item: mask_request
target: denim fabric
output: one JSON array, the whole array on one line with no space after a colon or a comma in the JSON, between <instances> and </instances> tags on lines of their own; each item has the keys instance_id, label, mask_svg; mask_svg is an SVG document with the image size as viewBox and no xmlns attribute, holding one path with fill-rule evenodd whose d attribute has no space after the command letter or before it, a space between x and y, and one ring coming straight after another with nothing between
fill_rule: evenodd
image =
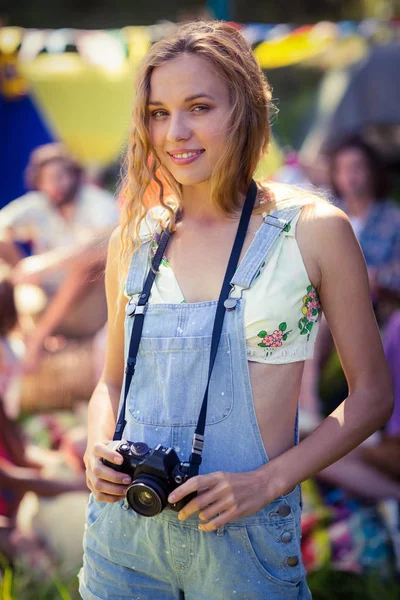
<instances>
[{"instance_id":1,"label":"denim fabric","mask_svg":"<svg viewBox=\"0 0 400 600\"><path fill-rule=\"evenodd\" d=\"M175 512L167 510L152 518L142 517L130 509L125 501L109 504L101 503L91 496L87 513L87 523L84 540L84 565L80 575L80 592L84 600L105 599L169 600L183 598L187 600L267 599L274 600L308 600L311 596L306 583L300 547L301 490L298 485L292 492L279 498L254 515L232 522L212 533L198 530L199 519L197 513L184 522L179 521ZM174 447L182 461L189 458L192 438L207 380L212 329L217 301L179 304L149 304L145 317L142 338L128 400L127 423L123 438L134 441L145 441L151 448L158 444ZM255 470L268 461L254 409L244 338L243 299L239 298L236 309L226 313L219 347L210 385L203 457L200 473L217 471L238 472ZM265 220L265 234L254 239L239 268L251 284L276 237L276 227ZM133 258L127 282L127 294L132 297L140 293L148 270L150 243L145 243ZM126 317L125 354L128 349L133 317ZM274 214L289 221L297 209ZM298 429L296 420L294 436L297 443Z\"/></svg>"}]
</instances>

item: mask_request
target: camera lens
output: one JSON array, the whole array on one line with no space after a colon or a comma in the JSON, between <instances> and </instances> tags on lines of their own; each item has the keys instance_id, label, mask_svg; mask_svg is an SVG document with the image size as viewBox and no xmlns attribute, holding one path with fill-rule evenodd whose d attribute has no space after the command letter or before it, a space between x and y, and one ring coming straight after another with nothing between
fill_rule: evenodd
<instances>
[{"instance_id":1,"label":"camera lens","mask_svg":"<svg viewBox=\"0 0 400 600\"><path fill-rule=\"evenodd\" d=\"M151 493L145 488L142 491L138 492L137 497L138 502L142 505L151 507L154 503L154 495Z\"/></svg>"},{"instance_id":2,"label":"camera lens","mask_svg":"<svg viewBox=\"0 0 400 600\"><path fill-rule=\"evenodd\" d=\"M128 487L126 495L127 500L131 508L140 515L149 517L157 515L166 507L168 494L167 489L160 480L157 480L148 476L140 476Z\"/></svg>"}]
</instances>

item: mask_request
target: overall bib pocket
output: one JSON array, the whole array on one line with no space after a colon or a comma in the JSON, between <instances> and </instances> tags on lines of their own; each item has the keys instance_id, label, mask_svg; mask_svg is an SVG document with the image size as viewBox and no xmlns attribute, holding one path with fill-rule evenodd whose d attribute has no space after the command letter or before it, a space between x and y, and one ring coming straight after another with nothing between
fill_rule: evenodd
<instances>
[{"instance_id":1,"label":"overall bib pocket","mask_svg":"<svg viewBox=\"0 0 400 600\"><path fill-rule=\"evenodd\" d=\"M197 337L142 338L139 349L136 366L129 393L128 402L129 411L133 420L140 424L165 427L181 426L194 427L197 422L207 382L210 356L211 336L195 336ZM227 418L233 409L233 376L229 335L222 333L210 383L208 399L207 425L215 424Z\"/></svg>"}]
</instances>

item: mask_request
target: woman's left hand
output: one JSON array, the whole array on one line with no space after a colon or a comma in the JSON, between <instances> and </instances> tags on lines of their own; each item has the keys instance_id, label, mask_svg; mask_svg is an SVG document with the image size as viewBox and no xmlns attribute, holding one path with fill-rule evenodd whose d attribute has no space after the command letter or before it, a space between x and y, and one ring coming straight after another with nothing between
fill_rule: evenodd
<instances>
[{"instance_id":1,"label":"woman's left hand","mask_svg":"<svg viewBox=\"0 0 400 600\"><path fill-rule=\"evenodd\" d=\"M231 521L254 514L275 499L269 490L264 475L257 471L238 473L215 472L207 475L199 475L190 479L171 493L168 499L169 503L174 503L191 493L197 491L198 493L179 513L178 518L183 521L199 510L199 519L209 522L199 525L199 529L206 531L212 531Z\"/></svg>"}]
</instances>

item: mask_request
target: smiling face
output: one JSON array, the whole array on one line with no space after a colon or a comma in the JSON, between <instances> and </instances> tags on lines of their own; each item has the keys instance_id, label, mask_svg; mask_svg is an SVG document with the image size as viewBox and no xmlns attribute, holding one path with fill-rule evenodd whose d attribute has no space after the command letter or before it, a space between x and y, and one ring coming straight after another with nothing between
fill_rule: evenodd
<instances>
[{"instance_id":1,"label":"smiling face","mask_svg":"<svg viewBox=\"0 0 400 600\"><path fill-rule=\"evenodd\" d=\"M153 147L161 163L173 176L177 182L184 186L198 185L209 180L214 167L224 150L230 111L229 91L226 83L207 59L200 56L186 54L169 61L154 69L150 80L149 111L150 134Z\"/></svg>"}]
</instances>

